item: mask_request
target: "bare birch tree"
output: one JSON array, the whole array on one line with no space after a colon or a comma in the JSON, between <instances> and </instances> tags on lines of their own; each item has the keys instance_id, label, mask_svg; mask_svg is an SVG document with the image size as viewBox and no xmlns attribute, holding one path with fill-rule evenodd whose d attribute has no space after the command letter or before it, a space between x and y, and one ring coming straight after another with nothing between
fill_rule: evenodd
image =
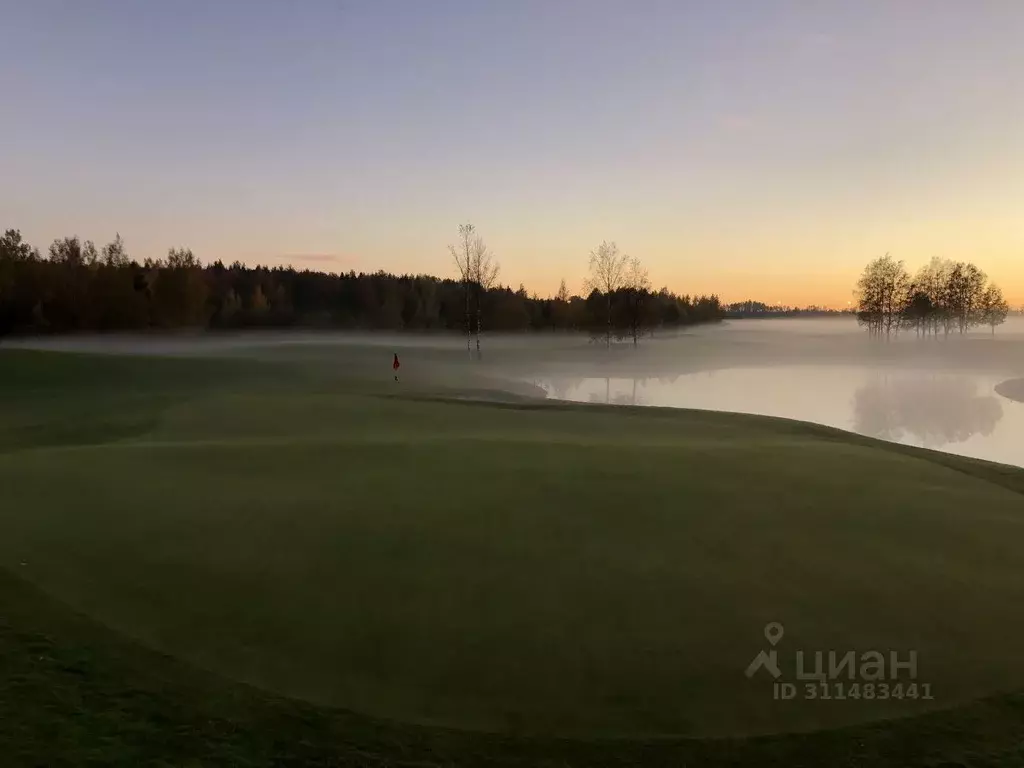
<instances>
[{"instance_id":1,"label":"bare birch tree","mask_svg":"<svg viewBox=\"0 0 1024 768\"><path fill-rule=\"evenodd\" d=\"M966 333L969 328L977 319L988 277L975 265L970 263L956 262L951 268L947 278L945 303L961 334Z\"/></svg>"},{"instance_id":2,"label":"bare birch tree","mask_svg":"<svg viewBox=\"0 0 1024 768\"><path fill-rule=\"evenodd\" d=\"M471 318L471 289L474 273L473 265L474 261L473 254L474 243L477 238L474 225L470 223L459 225L459 242L458 246L449 245L449 249L460 275L465 299L465 326L467 337L467 355L472 355L471 344L472 327Z\"/></svg>"},{"instance_id":3,"label":"bare birch tree","mask_svg":"<svg viewBox=\"0 0 1024 768\"><path fill-rule=\"evenodd\" d=\"M610 348L612 333L612 297L614 293L624 287L629 258L624 254L620 253L615 242L604 241L597 249L591 252L589 263L590 274L586 283L588 289L595 290L604 295L606 306L606 346Z\"/></svg>"},{"instance_id":4,"label":"bare birch tree","mask_svg":"<svg viewBox=\"0 0 1024 768\"><path fill-rule=\"evenodd\" d=\"M918 320L922 327L922 335L938 336L940 325L945 325L947 336L950 326L951 316L945 303L945 287L952 265L948 259L933 257L928 264L920 269L914 279L912 298L916 298L915 311Z\"/></svg>"},{"instance_id":5,"label":"bare birch tree","mask_svg":"<svg viewBox=\"0 0 1024 768\"><path fill-rule=\"evenodd\" d=\"M897 334L903 322L905 308L909 299L910 279L902 261L896 261L887 253L884 257L874 260L866 266L858 282L856 292L858 319L860 323L867 326L871 335L888 339Z\"/></svg>"},{"instance_id":6,"label":"bare birch tree","mask_svg":"<svg viewBox=\"0 0 1024 768\"><path fill-rule=\"evenodd\" d=\"M647 271L636 257L629 259L625 272L624 287L628 290L630 331L633 339L634 346L638 345L639 338L642 334L644 323L646 319L645 314L646 307L645 302L649 294L651 285Z\"/></svg>"},{"instance_id":7,"label":"bare birch tree","mask_svg":"<svg viewBox=\"0 0 1024 768\"><path fill-rule=\"evenodd\" d=\"M1004 323L1009 312L1009 306L1002 293L1001 289L995 284L990 284L982 294L979 316L980 321L991 327L992 335L995 335L996 326Z\"/></svg>"},{"instance_id":8,"label":"bare birch tree","mask_svg":"<svg viewBox=\"0 0 1024 768\"><path fill-rule=\"evenodd\" d=\"M470 250L470 269L471 281L475 294L476 326L476 350L477 358L481 359L482 305L488 291L494 287L500 270L500 266L493 253L489 250L481 237L477 235L473 240Z\"/></svg>"},{"instance_id":9,"label":"bare birch tree","mask_svg":"<svg viewBox=\"0 0 1024 768\"><path fill-rule=\"evenodd\" d=\"M568 304L571 298L564 278L562 278L559 287L558 291L555 297L555 300L563 303Z\"/></svg>"}]
</instances>

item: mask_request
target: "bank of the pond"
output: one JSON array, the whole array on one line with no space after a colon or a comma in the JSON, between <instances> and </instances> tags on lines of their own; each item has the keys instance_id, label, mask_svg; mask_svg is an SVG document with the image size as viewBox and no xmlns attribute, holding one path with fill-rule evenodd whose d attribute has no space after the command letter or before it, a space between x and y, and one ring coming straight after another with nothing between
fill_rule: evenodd
<instances>
[{"instance_id":1,"label":"bank of the pond","mask_svg":"<svg viewBox=\"0 0 1024 768\"><path fill-rule=\"evenodd\" d=\"M1001 382L994 388L998 393L1004 397L1017 402L1024 402L1024 377L1017 379L1013 379Z\"/></svg>"}]
</instances>

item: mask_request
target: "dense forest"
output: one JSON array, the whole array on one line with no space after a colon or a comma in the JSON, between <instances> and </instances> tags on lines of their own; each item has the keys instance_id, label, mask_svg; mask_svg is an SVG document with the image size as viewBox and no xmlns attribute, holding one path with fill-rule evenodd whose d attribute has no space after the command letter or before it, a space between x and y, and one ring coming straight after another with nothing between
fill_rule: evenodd
<instances>
[{"instance_id":1,"label":"dense forest","mask_svg":"<svg viewBox=\"0 0 1024 768\"><path fill-rule=\"evenodd\" d=\"M787 318L834 317L849 316L853 310L842 310L823 307L814 305L803 307L780 305L769 305L763 302L751 300L726 304L723 310L726 318Z\"/></svg>"},{"instance_id":2,"label":"dense forest","mask_svg":"<svg viewBox=\"0 0 1024 768\"><path fill-rule=\"evenodd\" d=\"M248 267L238 262L202 264L189 249L172 248L164 259L133 260L120 236L100 248L75 236L54 240L45 255L24 241L19 231L10 229L0 239L0 334L191 328L223 329L269 327L409 330L504 331L572 330L591 333L594 337L638 340L655 329L716 321L724 316L718 297L678 295L666 289L654 292L646 282L611 282L611 290L588 289L586 297L571 295L563 284L556 297L544 298L497 283L497 263L482 271L479 260L460 266L453 279L422 275L395 275L384 272L335 274L287 267ZM463 246L482 245L471 226L467 225Z\"/></svg>"}]
</instances>

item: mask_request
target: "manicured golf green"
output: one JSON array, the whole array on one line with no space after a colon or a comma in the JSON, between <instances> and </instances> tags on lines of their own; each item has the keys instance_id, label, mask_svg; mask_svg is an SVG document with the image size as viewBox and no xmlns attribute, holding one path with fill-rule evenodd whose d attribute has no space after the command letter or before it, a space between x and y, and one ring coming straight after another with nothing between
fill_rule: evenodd
<instances>
[{"instance_id":1,"label":"manicured golf green","mask_svg":"<svg viewBox=\"0 0 1024 768\"><path fill-rule=\"evenodd\" d=\"M17 741L20 754L66 759L79 753L127 763L155 756L144 745L160 727L193 736L162 750L182 760L389 764L582 764L661 764L666 755L724 764L737 755L780 766L798 754L847 755L903 743L903 766L917 753L901 734L929 752L1005 755L1019 743L1017 698L971 701L1024 688L1024 567L1024 471L867 440L808 424L726 414L557 404L492 393L478 401L451 387L452 375L417 376L417 357L406 357L404 381L365 367L0 351L0 622L8 686L26 705L6 695L0 738ZM916 683L929 685L930 698L775 701L771 676L743 674L753 657L769 647L763 628L772 621L785 625L780 654L876 651L918 657ZM799 735L721 742L702 739L795 733ZM466 379L465 390L479 393L494 383Z\"/></svg>"}]
</instances>

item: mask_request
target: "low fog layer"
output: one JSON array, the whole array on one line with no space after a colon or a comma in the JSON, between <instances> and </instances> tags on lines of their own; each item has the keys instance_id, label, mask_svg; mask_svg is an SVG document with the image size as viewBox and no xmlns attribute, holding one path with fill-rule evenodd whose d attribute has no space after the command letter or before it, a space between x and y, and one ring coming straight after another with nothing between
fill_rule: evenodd
<instances>
[{"instance_id":1,"label":"low fog layer","mask_svg":"<svg viewBox=\"0 0 1024 768\"><path fill-rule=\"evenodd\" d=\"M812 421L869 435L1024 466L1024 403L1024 341L1024 317L1014 316L993 335L987 329L925 340L907 332L890 341L869 338L852 318L736 320L674 332L655 332L634 345L631 340L606 347L604 341L577 334L484 334L479 359L467 349L466 336L448 333L366 333L293 331L56 337L9 340L3 346L98 353L248 358L287 363L314 362L365 378L391 382L392 353L401 356L403 380L411 385L440 380L450 387L464 386L479 395L482 380L498 389L515 385L537 395L595 403L688 407L753 413Z\"/></svg>"},{"instance_id":2,"label":"low fog layer","mask_svg":"<svg viewBox=\"0 0 1024 768\"><path fill-rule=\"evenodd\" d=\"M615 343L607 350L603 338L591 339L582 334L548 333L512 334L483 334L483 365L511 365L518 367L611 366L653 376L678 368L689 369L692 365L749 364L767 365L795 362L875 363L892 361L1024 373L1024 317L1014 315L992 335L987 329L935 339L918 339L910 331L888 342L870 339L852 318L735 320L678 331L653 331L634 346L630 340ZM332 347L377 347L390 350L466 352L466 336L452 333L405 333L284 330L262 331L87 335L6 339L2 346L9 347L120 354L207 356L223 354L260 356L292 347L323 347L326 355Z\"/></svg>"}]
</instances>

